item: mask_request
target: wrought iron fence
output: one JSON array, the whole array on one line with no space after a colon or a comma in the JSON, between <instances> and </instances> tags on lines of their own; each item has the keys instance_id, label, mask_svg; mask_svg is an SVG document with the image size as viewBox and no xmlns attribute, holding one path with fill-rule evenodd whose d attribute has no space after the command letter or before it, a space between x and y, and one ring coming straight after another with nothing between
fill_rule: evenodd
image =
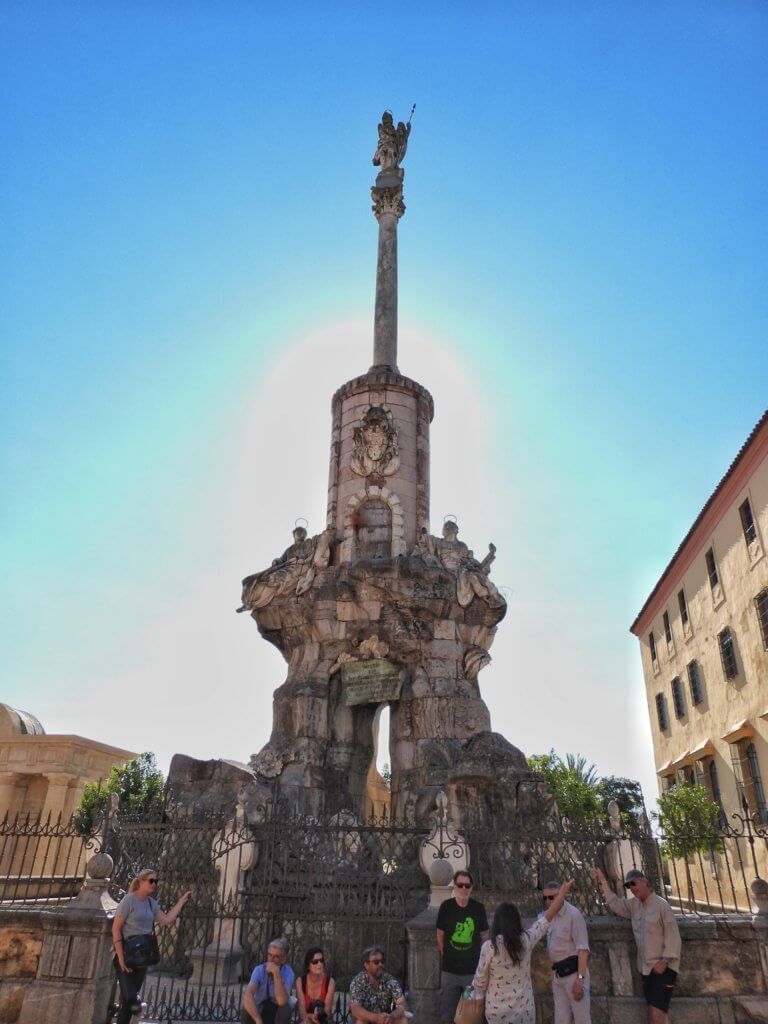
<instances>
[{"instance_id":1,"label":"wrought iron fence","mask_svg":"<svg viewBox=\"0 0 768 1024\"><path fill-rule=\"evenodd\" d=\"M75 820L25 815L19 815L11 818L7 816L0 822L0 902L58 901L74 897L82 884L87 858L93 848L97 830L83 831Z\"/></svg>"},{"instance_id":2,"label":"wrought iron fence","mask_svg":"<svg viewBox=\"0 0 768 1024\"><path fill-rule=\"evenodd\" d=\"M151 814L110 818L84 833L72 822L18 819L0 824L0 900L14 902L67 899L77 891L89 852L102 847L114 858L110 894L119 901L140 869L152 866L160 879L158 898L167 909L189 888L195 893L174 926L157 930L163 960L144 985L150 1021L238 1021L243 989L254 965L263 961L270 938L285 937L291 964L300 969L307 947L322 946L341 993L335 1012L335 1024L343 1024L347 1012L343 994L360 966L360 950L375 943L385 948L389 970L407 982L406 923L427 905L430 884L423 869L436 859L458 864L468 855L478 894L491 912L501 900L515 900L526 917L541 910L541 888L548 880L576 879L571 897L588 916L605 913L602 895L593 877L594 864L600 864L612 879L621 879L631 867L641 867L659 892L664 891L680 914L751 913L756 909L749 885L755 877L768 877L768 829L745 812L711 835L670 835L639 825L627 828L619 822L587 828L549 820L526 832L470 825L460 833L439 813L431 828L385 819L361 821L348 812L322 816L298 814L279 804L246 811L244 806L200 813L179 807L169 800Z\"/></svg>"}]
</instances>

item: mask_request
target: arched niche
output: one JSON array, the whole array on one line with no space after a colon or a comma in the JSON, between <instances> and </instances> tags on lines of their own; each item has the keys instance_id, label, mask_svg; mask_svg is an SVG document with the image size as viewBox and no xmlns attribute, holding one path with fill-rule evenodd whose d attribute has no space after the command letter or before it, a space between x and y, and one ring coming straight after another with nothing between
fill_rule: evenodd
<instances>
[{"instance_id":1,"label":"arched niche","mask_svg":"<svg viewBox=\"0 0 768 1024\"><path fill-rule=\"evenodd\" d=\"M360 558L380 558L395 557L406 552L402 506L398 497L386 487L374 486L361 490L350 497L345 510L344 521L344 538L340 547L340 562L347 562ZM384 505L390 510L388 517ZM358 516L362 507L362 516ZM388 547L387 554L382 553Z\"/></svg>"}]
</instances>

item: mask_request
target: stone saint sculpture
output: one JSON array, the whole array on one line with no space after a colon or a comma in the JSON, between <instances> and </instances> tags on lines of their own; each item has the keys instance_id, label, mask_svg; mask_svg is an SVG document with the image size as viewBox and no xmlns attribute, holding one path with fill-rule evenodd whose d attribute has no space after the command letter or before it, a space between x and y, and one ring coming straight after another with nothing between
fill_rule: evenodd
<instances>
[{"instance_id":1,"label":"stone saint sculpture","mask_svg":"<svg viewBox=\"0 0 768 1024\"><path fill-rule=\"evenodd\" d=\"M372 161L374 166L378 166L383 174L390 173L401 174L399 166L405 155L411 127L410 121L406 126L401 120L395 128L392 115L389 111L385 111L378 126L378 145Z\"/></svg>"},{"instance_id":2,"label":"stone saint sculpture","mask_svg":"<svg viewBox=\"0 0 768 1024\"><path fill-rule=\"evenodd\" d=\"M505 605L505 601L487 575L495 557L496 547L489 543L489 551L482 562L478 562L466 544L458 540L458 524L452 520L448 520L443 524L442 539L432 536L423 528L418 541L418 551L429 564L439 564L457 576L457 600L460 606L466 608L476 596L486 602L490 608L499 608Z\"/></svg>"},{"instance_id":3,"label":"stone saint sculpture","mask_svg":"<svg viewBox=\"0 0 768 1024\"><path fill-rule=\"evenodd\" d=\"M397 432L393 424L391 413L379 406L371 406L362 417L361 425L355 428L353 436L354 449L350 460L351 470L361 476L376 474L387 476L394 474L400 466L400 458L398 454Z\"/></svg>"},{"instance_id":4,"label":"stone saint sculpture","mask_svg":"<svg viewBox=\"0 0 768 1024\"><path fill-rule=\"evenodd\" d=\"M238 612L251 611L267 606L275 597L285 595L292 591L299 597L309 589L315 577L316 570L327 567L330 559L330 547L333 533L330 529L307 540L306 528L299 526L293 530L294 543L265 570L247 577L243 580L242 604Z\"/></svg>"}]
</instances>

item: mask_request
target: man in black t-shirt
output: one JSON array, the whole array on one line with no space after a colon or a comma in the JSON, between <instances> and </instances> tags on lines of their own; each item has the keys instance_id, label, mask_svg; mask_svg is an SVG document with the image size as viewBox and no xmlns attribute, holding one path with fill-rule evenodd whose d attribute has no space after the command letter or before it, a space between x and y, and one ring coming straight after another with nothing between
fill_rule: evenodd
<instances>
[{"instance_id":1,"label":"man in black t-shirt","mask_svg":"<svg viewBox=\"0 0 768 1024\"><path fill-rule=\"evenodd\" d=\"M439 909L437 919L437 942L441 957L441 980L439 1006L439 1024L452 1024L458 1002L464 987L471 984L478 961L482 943L489 937L488 924L486 912L482 903L471 898L473 879L468 870L460 870L455 873L453 881L454 897L443 901Z\"/></svg>"}]
</instances>

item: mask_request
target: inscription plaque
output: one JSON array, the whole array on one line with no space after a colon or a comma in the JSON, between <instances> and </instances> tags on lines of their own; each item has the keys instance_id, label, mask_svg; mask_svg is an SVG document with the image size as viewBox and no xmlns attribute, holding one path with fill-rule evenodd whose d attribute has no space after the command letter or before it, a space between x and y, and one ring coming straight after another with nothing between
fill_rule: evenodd
<instances>
[{"instance_id":1,"label":"inscription plaque","mask_svg":"<svg viewBox=\"0 0 768 1024\"><path fill-rule=\"evenodd\" d=\"M400 666L383 659L374 659L365 661L345 662L341 667L345 704L349 706L381 702L399 699L405 672Z\"/></svg>"}]
</instances>

